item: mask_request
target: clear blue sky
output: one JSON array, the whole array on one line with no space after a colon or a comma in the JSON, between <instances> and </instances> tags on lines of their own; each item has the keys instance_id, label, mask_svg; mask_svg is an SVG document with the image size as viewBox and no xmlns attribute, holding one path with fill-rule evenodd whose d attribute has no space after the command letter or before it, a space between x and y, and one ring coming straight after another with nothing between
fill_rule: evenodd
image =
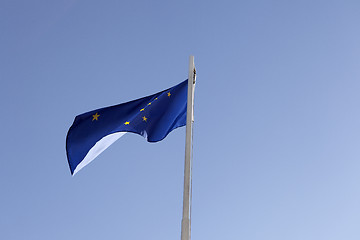
<instances>
[{"instance_id":1,"label":"clear blue sky","mask_svg":"<svg viewBox=\"0 0 360 240\"><path fill-rule=\"evenodd\" d=\"M1 0L0 5L0 104L1 108L0 213L0 239L18 240L109 239L180 239L181 222L185 128L176 129L162 142L151 144L136 134L127 134L72 178L68 168L65 149L66 134L76 115L94 109L132 100L173 86L187 78L189 55L194 55L198 74L195 101L192 231L192 239L301 240L358 240L360 235L360 26L360 1L105 1L79 0L39 1Z\"/></svg>"}]
</instances>

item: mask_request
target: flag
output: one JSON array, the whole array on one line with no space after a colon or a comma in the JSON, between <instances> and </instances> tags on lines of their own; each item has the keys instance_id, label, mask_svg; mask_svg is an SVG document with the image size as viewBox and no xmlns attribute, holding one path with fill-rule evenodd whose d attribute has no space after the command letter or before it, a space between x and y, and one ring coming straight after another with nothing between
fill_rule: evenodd
<instances>
[{"instance_id":1,"label":"flag","mask_svg":"<svg viewBox=\"0 0 360 240\"><path fill-rule=\"evenodd\" d=\"M114 142L127 132L136 133L146 138L148 142L155 142L163 140L172 130L186 125L187 97L188 80L186 80L173 87L152 95L128 102L113 106L103 108L92 111L76 116L74 121L68 132L66 140L66 149L69 166L72 175L76 174L78 171L89 163Z\"/></svg>"}]
</instances>

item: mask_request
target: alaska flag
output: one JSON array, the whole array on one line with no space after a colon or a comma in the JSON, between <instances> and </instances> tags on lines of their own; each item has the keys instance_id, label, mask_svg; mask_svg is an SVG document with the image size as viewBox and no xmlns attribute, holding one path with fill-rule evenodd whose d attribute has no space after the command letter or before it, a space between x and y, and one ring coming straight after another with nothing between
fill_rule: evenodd
<instances>
[{"instance_id":1,"label":"alaska flag","mask_svg":"<svg viewBox=\"0 0 360 240\"><path fill-rule=\"evenodd\" d=\"M148 142L155 142L160 141L166 137L171 131L179 127L186 125L187 99L187 93L188 79L173 87L155 94L125 103L95 110L77 116L74 121L68 132L66 142L66 148L68 161L72 176L89 163L114 142L127 132L136 133L146 138Z\"/></svg>"}]
</instances>

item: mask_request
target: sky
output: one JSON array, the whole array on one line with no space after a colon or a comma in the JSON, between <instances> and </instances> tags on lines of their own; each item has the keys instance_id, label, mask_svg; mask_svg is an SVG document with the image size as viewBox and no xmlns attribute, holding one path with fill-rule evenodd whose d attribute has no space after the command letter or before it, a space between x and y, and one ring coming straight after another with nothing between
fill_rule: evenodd
<instances>
[{"instance_id":1,"label":"sky","mask_svg":"<svg viewBox=\"0 0 360 240\"><path fill-rule=\"evenodd\" d=\"M18 240L107 239L180 239L185 145L185 128L175 129L162 142L150 143L137 134L126 134L76 175L71 176L66 157L65 144L66 134L76 115L99 108L122 103L158 92L187 79L189 55L194 55L197 72L193 155L192 239L306 240L358 240L360 235L360 109L360 2L355 0L301 1L264 0L248 1L162 1L118 1L68 0L48 1L0 0L0 7L0 132L0 146L0 239Z\"/></svg>"}]
</instances>

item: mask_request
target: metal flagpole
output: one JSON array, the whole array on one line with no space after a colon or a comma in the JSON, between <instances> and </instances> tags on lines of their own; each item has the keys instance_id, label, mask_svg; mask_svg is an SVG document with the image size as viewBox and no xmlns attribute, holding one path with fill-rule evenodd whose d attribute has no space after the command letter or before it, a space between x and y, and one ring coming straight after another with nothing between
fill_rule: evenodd
<instances>
[{"instance_id":1,"label":"metal flagpole","mask_svg":"<svg viewBox=\"0 0 360 240\"><path fill-rule=\"evenodd\" d=\"M184 181L183 204L183 213L181 227L181 240L191 240L191 210L192 178L192 125L194 120L193 115L194 91L196 76L194 61L194 56L190 56L189 61L188 87L187 106L186 132L185 160L184 173Z\"/></svg>"}]
</instances>

